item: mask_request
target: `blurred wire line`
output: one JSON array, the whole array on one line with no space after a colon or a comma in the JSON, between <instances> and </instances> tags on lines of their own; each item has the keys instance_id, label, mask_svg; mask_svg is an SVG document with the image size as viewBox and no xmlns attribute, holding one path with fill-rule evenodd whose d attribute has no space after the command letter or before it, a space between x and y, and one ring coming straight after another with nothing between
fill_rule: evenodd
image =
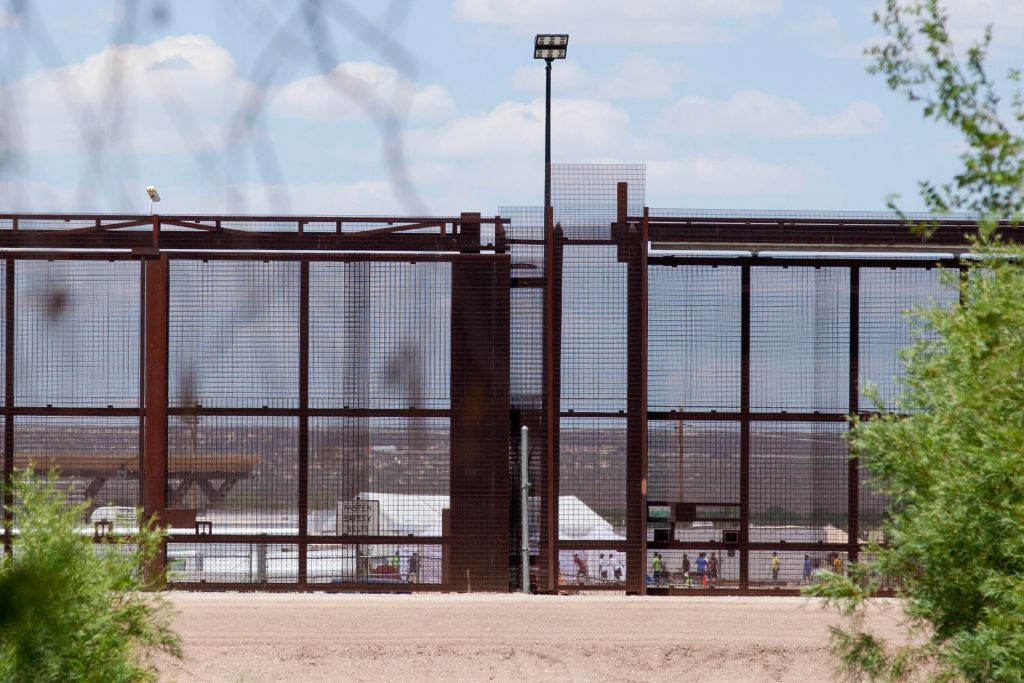
<instances>
[{"instance_id":1,"label":"blurred wire line","mask_svg":"<svg viewBox=\"0 0 1024 683\"><path fill-rule=\"evenodd\" d=\"M204 183L222 194L227 209L243 213L255 199L239 188L252 164L266 205L282 213L294 209L287 190L288 178L268 126L268 103L275 87L292 75L312 67L338 95L357 105L378 129L385 168L394 194L404 210L416 214L429 213L409 176L403 133L411 105L411 88L404 85L416 80L417 61L396 36L408 17L411 4L408 0L390 0L373 16L345 1L295 0L291 3L230 1L213 5L225 25L242 26L247 35L262 37L251 53L235 55L241 77L251 86L234 110L217 123L223 134L214 140L204 133L196 102L166 79L161 80L156 96L181 140L181 146ZM8 0L2 17L7 33L0 56L0 183L18 208L51 209L55 207L25 206L32 193L23 189L32 183L31 150L24 150L26 123L32 119L11 89L26 77L29 56L38 62L74 123L82 162L73 209L90 209L104 202L126 211L138 210L137 194L125 180L137 177L141 169L153 164L129 144L138 121L131 114L137 99L125 82L126 59L106 58L102 92L87 93L68 71L54 31L31 0ZM163 0L119 0L113 8L109 46L145 45L164 36L178 6ZM357 48L369 48L382 64L393 67L400 76L392 92L384 96L337 67Z\"/></svg>"}]
</instances>

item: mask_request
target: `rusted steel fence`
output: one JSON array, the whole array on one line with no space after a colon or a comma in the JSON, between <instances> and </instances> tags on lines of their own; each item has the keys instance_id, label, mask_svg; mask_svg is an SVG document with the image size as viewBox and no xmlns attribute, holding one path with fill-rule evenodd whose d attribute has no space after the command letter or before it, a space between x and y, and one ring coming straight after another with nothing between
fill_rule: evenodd
<instances>
[{"instance_id":1,"label":"rusted steel fence","mask_svg":"<svg viewBox=\"0 0 1024 683\"><path fill-rule=\"evenodd\" d=\"M822 569L844 569L880 537L887 501L867 483L862 464L847 458L847 415L899 410L900 350L914 338L907 308L956 302L956 276L972 217L948 217L924 241L891 215L652 211L645 208L643 166L554 166L551 208L506 208L499 217L336 217L0 215L4 476L27 467L57 470L69 501L90 501L81 529L98 539L131 533L135 506L158 516L169 529L165 560L171 585L194 588L256 587L285 589L505 591L520 584L521 546L530 547L531 583L536 591L717 592L792 592ZM520 538L519 439L524 425L529 433L529 539ZM17 519L5 514L4 548L16 550ZM880 406L865 396L875 385Z\"/></svg>"}]
</instances>

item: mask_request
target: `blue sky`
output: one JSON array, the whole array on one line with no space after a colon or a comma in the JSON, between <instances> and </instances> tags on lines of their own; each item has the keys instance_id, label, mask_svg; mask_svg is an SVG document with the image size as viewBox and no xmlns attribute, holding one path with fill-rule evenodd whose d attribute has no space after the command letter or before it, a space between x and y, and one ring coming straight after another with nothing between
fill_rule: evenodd
<instances>
[{"instance_id":1,"label":"blue sky","mask_svg":"<svg viewBox=\"0 0 1024 683\"><path fill-rule=\"evenodd\" d=\"M958 140L954 132L923 121L919 112L867 73L862 51L879 33L869 18L880 2L771 0L454 0L304 4L289 1L63 2L52 0L0 7L0 210L145 211L145 185L156 184L164 197L161 211L267 211L353 214L493 212L501 205L536 205L542 202L543 122L543 63L531 59L533 33L569 32L569 58L554 67L554 162L647 162L647 204L656 207L876 210L890 193L901 193L907 209L917 208L916 180L948 178L957 168ZM995 24L994 70L1019 64L1024 31L1024 4L1014 0L949 0L955 35L963 45L989 21Z\"/></svg>"}]
</instances>

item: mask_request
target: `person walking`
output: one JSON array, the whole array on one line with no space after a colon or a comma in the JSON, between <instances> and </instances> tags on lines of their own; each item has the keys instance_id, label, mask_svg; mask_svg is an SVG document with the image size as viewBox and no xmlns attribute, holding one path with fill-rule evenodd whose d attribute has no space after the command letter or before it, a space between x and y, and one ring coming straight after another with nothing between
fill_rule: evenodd
<instances>
[{"instance_id":1,"label":"person walking","mask_svg":"<svg viewBox=\"0 0 1024 683\"><path fill-rule=\"evenodd\" d=\"M618 553L614 553L609 555L610 560L613 568L613 573L615 581L618 582L623 579L623 567L621 561L618 556Z\"/></svg>"},{"instance_id":2,"label":"person walking","mask_svg":"<svg viewBox=\"0 0 1024 683\"><path fill-rule=\"evenodd\" d=\"M839 553L834 553L832 563L832 571L837 574L843 574L843 562L841 557Z\"/></svg>"},{"instance_id":3,"label":"person walking","mask_svg":"<svg viewBox=\"0 0 1024 683\"><path fill-rule=\"evenodd\" d=\"M660 585L662 581L663 567L663 561L659 552L655 552L652 561L652 571L653 581L655 585Z\"/></svg>"},{"instance_id":4,"label":"person walking","mask_svg":"<svg viewBox=\"0 0 1024 683\"><path fill-rule=\"evenodd\" d=\"M578 552L573 554L573 559L576 569L576 580L579 585L583 585L589 577L588 567L586 562Z\"/></svg>"},{"instance_id":5,"label":"person walking","mask_svg":"<svg viewBox=\"0 0 1024 683\"><path fill-rule=\"evenodd\" d=\"M604 553L601 553L599 557L599 576L603 584L609 580L610 554L607 560Z\"/></svg>"},{"instance_id":6,"label":"person walking","mask_svg":"<svg viewBox=\"0 0 1024 683\"><path fill-rule=\"evenodd\" d=\"M707 580L708 562L705 552L700 552L695 562L696 570L701 587L707 587Z\"/></svg>"},{"instance_id":7,"label":"person walking","mask_svg":"<svg viewBox=\"0 0 1024 683\"><path fill-rule=\"evenodd\" d=\"M778 585L778 577L781 563L776 551L773 551L770 564L770 568L772 576L773 585L777 587Z\"/></svg>"},{"instance_id":8,"label":"person walking","mask_svg":"<svg viewBox=\"0 0 1024 683\"><path fill-rule=\"evenodd\" d=\"M718 578L720 566L719 563L719 559L717 553L712 553L709 563L708 569L709 573L709 580L708 587L713 588Z\"/></svg>"},{"instance_id":9,"label":"person walking","mask_svg":"<svg viewBox=\"0 0 1024 683\"><path fill-rule=\"evenodd\" d=\"M408 568L407 581L410 583L419 583L420 577L420 558L418 551L414 551L410 557L408 563Z\"/></svg>"},{"instance_id":10,"label":"person walking","mask_svg":"<svg viewBox=\"0 0 1024 683\"><path fill-rule=\"evenodd\" d=\"M810 585L812 576L812 563L809 554L805 554L803 565L802 582Z\"/></svg>"},{"instance_id":11,"label":"person walking","mask_svg":"<svg viewBox=\"0 0 1024 683\"><path fill-rule=\"evenodd\" d=\"M681 570L684 582L687 587L692 587L692 582L690 573L691 563L686 552L683 555L681 566Z\"/></svg>"}]
</instances>

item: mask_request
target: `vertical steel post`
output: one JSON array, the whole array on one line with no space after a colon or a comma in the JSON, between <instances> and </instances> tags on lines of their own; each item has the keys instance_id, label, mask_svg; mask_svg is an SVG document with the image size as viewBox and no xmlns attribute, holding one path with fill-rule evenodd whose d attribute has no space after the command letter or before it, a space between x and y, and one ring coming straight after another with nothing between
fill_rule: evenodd
<instances>
[{"instance_id":1,"label":"vertical steel post","mask_svg":"<svg viewBox=\"0 0 1024 683\"><path fill-rule=\"evenodd\" d=\"M547 573L546 590L553 591L558 582L559 564L558 558L559 488L560 382L561 307L562 285L562 233L560 228L553 225L553 211L550 207L545 210L545 313L544 336L544 416L546 431L546 448L545 492L541 507L541 548Z\"/></svg>"},{"instance_id":2,"label":"vertical steel post","mask_svg":"<svg viewBox=\"0 0 1024 683\"><path fill-rule=\"evenodd\" d=\"M530 593L530 573L529 569L530 559L529 526L529 489L530 485L529 478L528 447L529 431L528 427L522 426L520 434L520 475L521 479L520 490L520 519L522 592Z\"/></svg>"},{"instance_id":3,"label":"vertical steel post","mask_svg":"<svg viewBox=\"0 0 1024 683\"><path fill-rule=\"evenodd\" d=\"M300 539L298 550L298 581L300 585L307 583L308 529L309 423L308 409L309 405L309 309L310 265L308 260L301 260L300 265L299 303L298 380L299 402L298 433L298 531Z\"/></svg>"},{"instance_id":4,"label":"vertical steel post","mask_svg":"<svg viewBox=\"0 0 1024 683\"><path fill-rule=\"evenodd\" d=\"M645 593L647 527L646 522L647 399L646 395L647 363L647 321L646 300L647 270L646 245L643 232L634 225L628 225L628 184L620 181L617 185L617 230L620 254L624 254L626 262L627 313L626 318L627 345L626 494L626 535L631 547L626 559L627 591L641 594Z\"/></svg>"},{"instance_id":5,"label":"vertical steel post","mask_svg":"<svg viewBox=\"0 0 1024 683\"><path fill-rule=\"evenodd\" d=\"M12 552L12 518L11 507L14 501L13 497L12 482L14 463L14 418L13 414L14 400L15 342L15 261L8 257L5 262L5 311L4 334L5 345L4 354L4 404L6 411L3 440L3 475L4 491L3 495L4 539L4 553L9 556ZM15 219L15 229L18 225Z\"/></svg>"},{"instance_id":6,"label":"vertical steel post","mask_svg":"<svg viewBox=\"0 0 1024 683\"><path fill-rule=\"evenodd\" d=\"M739 589L745 590L749 589L749 578L750 474L751 427L750 418L750 384L751 310L751 267L743 264L741 274L741 351L740 406L741 415L740 430L740 552Z\"/></svg>"},{"instance_id":7,"label":"vertical steel post","mask_svg":"<svg viewBox=\"0 0 1024 683\"><path fill-rule=\"evenodd\" d=\"M856 266L850 268L849 299L849 402L848 409L851 416L857 415L859 411L859 343L860 269ZM857 562L859 551L859 464L858 459L850 458L848 462L848 517L847 528L849 548L848 562Z\"/></svg>"},{"instance_id":8,"label":"vertical steel post","mask_svg":"<svg viewBox=\"0 0 1024 683\"><path fill-rule=\"evenodd\" d=\"M145 447L142 460L143 477L142 497L144 515L148 520L166 508L168 449L168 374L169 366L168 351L169 329L169 264L166 254L156 258L144 260L145 280L145 318L144 322L145 358L144 374L145 378ZM166 549L166 544L153 569L156 576L162 571ZM159 231L159 219L154 217L154 233Z\"/></svg>"},{"instance_id":9,"label":"vertical steel post","mask_svg":"<svg viewBox=\"0 0 1024 683\"><path fill-rule=\"evenodd\" d=\"M546 59L546 66L545 134L545 175L544 204L545 210L551 208L551 81L552 59Z\"/></svg>"}]
</instances>

